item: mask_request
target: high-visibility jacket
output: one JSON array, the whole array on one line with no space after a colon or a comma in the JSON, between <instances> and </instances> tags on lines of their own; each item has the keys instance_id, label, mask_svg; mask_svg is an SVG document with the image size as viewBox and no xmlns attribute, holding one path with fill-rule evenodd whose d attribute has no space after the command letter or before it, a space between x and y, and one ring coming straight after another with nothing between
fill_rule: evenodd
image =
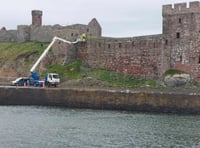
<instances>
[{"instance_id":1,"label":"high-visibility jacket","mask_svg":"<svg viewBox=\"0 0 200 148\"><path fill-rule=\"evenodd\" d=\"M83 32L81 40L84 41L86 41L87 37L88 36L84 33Z\"/></svg>"}]
</instances>

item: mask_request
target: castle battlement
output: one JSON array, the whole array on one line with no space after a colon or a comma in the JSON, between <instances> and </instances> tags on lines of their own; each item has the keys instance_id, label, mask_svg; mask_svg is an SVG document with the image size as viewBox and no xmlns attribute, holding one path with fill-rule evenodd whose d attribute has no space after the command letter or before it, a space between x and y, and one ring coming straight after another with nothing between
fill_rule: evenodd
<instances>
[{"instance_id":1,"label":"castle battlement","mask_svg":"<svg viewBox=\"0 0 200 148\"><path fill-rule=\"evenodd\" d=\"M200 13L200 2L198 1L192 1L194 2L189 2L189 6L187 6L187 3L175 3L173 6L172 4L168 5L163 5L163 15L171 15L175 14L188 13Z\"/></svg>"}]
</instances>

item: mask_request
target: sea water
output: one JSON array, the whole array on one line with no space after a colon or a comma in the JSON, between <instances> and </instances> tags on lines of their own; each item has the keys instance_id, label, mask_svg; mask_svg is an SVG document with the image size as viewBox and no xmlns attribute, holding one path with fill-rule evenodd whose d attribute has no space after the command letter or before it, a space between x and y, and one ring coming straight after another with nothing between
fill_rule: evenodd
<instances>
[{"instance_id":1,"label":"sea water","mask_svg":"<svg viewBox=\"0 0 200 148\"><path fill-rule=\"evenodd\" d=\"M200 115L184 115L162 114L150 114L131 112L97 110L75 109L48 107L27 106L0 106L0 148L67 148L69 147L74 148L112 148L155 147L200 147Z\"/></svg>"}]
</instances>

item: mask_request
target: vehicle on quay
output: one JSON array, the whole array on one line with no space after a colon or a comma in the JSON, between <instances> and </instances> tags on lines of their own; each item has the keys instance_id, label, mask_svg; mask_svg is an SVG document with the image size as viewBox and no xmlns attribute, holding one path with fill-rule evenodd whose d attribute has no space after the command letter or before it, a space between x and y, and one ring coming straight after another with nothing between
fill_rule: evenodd
<instances>
[{"instance_id":1,"label":"vehicle on quay","mask_svg":"<svg viewBox=\"0 0 200 148\"><path fill-rule=\"evenodd\" d=\"M11 85L14 86L30 86L43 87L44 83L44 81L36 81L32 78L26 77L20 77L16 79L17 80L12 81Z\"/></svg>"},{"instance_id":2,"label":"vehicle on quay","mask_svg":"<svg viewBox=\"0 0 200 148\"><path fill-rule=\"evenodd\" d=\"M23 86L28 84L30 79L29 77L20 77L18 78L11 82L13 83L10 85L17 86Z\"/></svg>"}]
</instances>

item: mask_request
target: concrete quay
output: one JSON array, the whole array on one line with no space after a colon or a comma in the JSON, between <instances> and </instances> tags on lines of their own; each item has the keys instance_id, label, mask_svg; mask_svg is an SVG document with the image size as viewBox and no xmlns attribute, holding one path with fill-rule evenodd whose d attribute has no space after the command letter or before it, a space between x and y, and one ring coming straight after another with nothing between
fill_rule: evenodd
<instances>
[{"instance_id":1,"label":"concrete quay","mask_svg":"<svg viewBox=\"0 0 200 148\"><path fill-rule=\"evenodd\" d=\"M172 92L168 91L138 90L118 90L96 89L89 89L55 88L42 88L20 87L4 86L0 86L0 105L28 105L51 106L55 106L73 108L81 108L98 109L113 110L134 111L145 112L168 113L185 113L200 114L200 93L188 92Z\"/></svg>"}]
</instances>

